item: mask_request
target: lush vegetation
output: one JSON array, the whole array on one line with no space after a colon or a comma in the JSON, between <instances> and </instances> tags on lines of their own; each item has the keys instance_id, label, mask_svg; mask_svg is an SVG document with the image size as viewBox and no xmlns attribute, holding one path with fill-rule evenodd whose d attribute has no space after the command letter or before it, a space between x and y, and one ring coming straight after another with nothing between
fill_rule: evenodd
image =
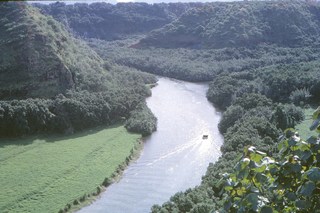
<instances>
[{"instance_id":1,"label":"lush vegetation","mask_svg":"<svg viewBox=\"0 0 320 213\"><path fill-rule=\"evenodd\" d=\"M312 44L317 46L320 33L319 29L319 5L300 1L254 1L248 2L214 3L205 5L201 8L194 8L181 15L178 19L160 29L155 30L140 42L138 46L150 46L172 48L181 47L204 48L217 48L241 46L252 47L262 43L272 44L276 44L280 46L293 47L308 45Z\"/></svg>"},{"instance_id":2,"label":"lush vegetation","mask_svg":"<svg viewBox=\"0 0 320 213\"><path fill-rule=\"evenodd\" d=\"M243 72L220 75L211 82L209 90L207 94L209 100L210 100L220 108L224 109L231 104L236 97L240 97L251 92L257 92L263 94L277 102L292 102L298 105L303 105L313 100L319 100L319 80L320 74L318 69L320 61L316 60L311 62L297 63L290 65L283 64L270 66L254 70L250 72Z\"/></svg>"},{"instance_id":3,"label":"lush vegetation","mask_svg":"<svg viewBox=\"0 0 320 213\"><path fill-rule=\"evenodd\" d=\"M160 206L156 205L152 208L152 212L209 212L224 208L225 193L222 193L224 189L224 183L220 181L223 173L233 173L233 168L239 160L244 149L248 146L254 146L269 155L274 157L278 155L277 146L278 138L283 130L295 126L305 118L302 107L319 101L319 53L317 44L310 46L309 40L316 40L313 34L309 32L301 22L297 21L298 27L305 34L299 39L293 38L299 34L292 34L292 40L288 39L289 34L280 35L283 27L275 29L274 20L265 20L274 32L275 36L266 37L261 40L253 41L255 34L248 38L247 42L254 45L239 42L227 43L238 35L227 32L221 39L216 41L220 46L216 46L212 40L208 41L204 38L196 38L196 42L204 42L200 45L189 43L182 43L190 38L183 37L187 34L184 29L189 28L188 34L197 28L189 23L199 24L198 20L192 22L191 18L185 21L185 27L180 31L171 30L168 34L165 29L172 27L183 18L187 19L195 11L202 12L206 9L195 9L184 14L175 22L151 33L137 45L133 45L142 37L118 41L108 42L91 38L87 43L103 58L122 65L134 67L143 71L190 81L211 81L207 96L216 106L224 110L224 114L219 126L220 131L224 134L224 144L221 148L223 155L215 164L211 164L199 187L175 194L169 201ZM318 23L318 16L308 10L316 11L318 7L304 3L272 2L256 2L252 3L217 3L214 7L227 7L223 20L233 20L236 26L240 25L235 15L240 7L252 7L254 16L264 16L260 10L271 10L278 15L271 16L283 25L282 14L292 10L298 20L308 18L311 27ZM206 49L209 47L224 47L220 49ZM194 49L183 48L173 49L175 47L187 47L196 48ZM205 17L211 19L211 13ZM158 48L160 47L169 47L172 49ZM169 34L175 35L169 38ZM210 39L216 39L213 35ZM158 33L162 36L156 37ZM277 4L281 4L278 8Z\"/></svg>"},{"instance_id":4,"label":"lush vegetation","mask_svg":"<svg viewBox=\"0 0 320 213\"><path fill-rule=\"evenodd\" d=\"M152 132L156 131L157 124L157 120L155 116L153 115L151 111L145 104L140 104L142 105L138 105L136 109L131 112L129 117L125 124L125 126L129 131L134 132L140 133L144 136L150 135Z\"/></svg>"},{"instance_id":5,"label":"lush vegetation","mask_svg":"<svg viewBox=\"0 0 320 213\"><path fill-rule=\"evenodd\" d=\"M138 139L143 135L149 134L156 129L156 119L145 104L145 98L151 95L150 88L146 85L155 83L156 79L153 75L147 74L131 68L118 65L104 61L89 47L82 41L74 38L72 34L66 30L64 26L49 16L42 15L39 11L23 2L5 2L0 5L0 154L0 177L2 188L0 194L0 212L65 212L85 201L90 197L96 196L102 191L104 186L108 186L130 161L139 145ZM99 129L95 127L120 123L125 123L127 128L140 134L131 134L122 126L112 126L108 129ZM81 131L71 136L58 136L53 133L61 133L68 134ZM24 136L20 139L6 139L10 137L19 137ZM26 135L38 135L31 138Z\"/></svg>"},{"instance_id":6,"label":"lush vegetation","mask_svg":"<svg viewBox=\"0 0 320 213\"><path fill-rule=\"evenodd\" d=\"M319 185L320 177L319 160L320 156L319 151L319 136L312 136L305 140L300 138L298 133L293 129L287 129L278 145L279 157L274 158L268 157L266 153L258 151L255 147L251 146L244 149L244 152L240 162L236 165L235 170L232 174L224 174L224 187L223 196L227 199L224 203L224 212L251 212L249 211L259 212L317 212L320 206L319 199ZM320 106L313 114L313 123L309 130L315 130L320 133Z\"/></svg>"},{"instance_id":7,"label":"lush vegetation","mask_svg":"<svg viewBox=\"0 0 320 213\"><path fill-rule=\"evenodd\" d=\"M0 99L7 99L33 97L50 98L69 89L85 90L96 91L106 89L111 82L109 73L103 69L103 62L100 57L85 44L81 41L73 38L71 34L67 32L62 24L55 21L52 17L44 16L36 9L22 2L17 3L11 2L7 2L0 5L0 12L1 18L0 23L0 46L1 50L0 57Z\"/></svg>"},{"instance_id":8,"label":"lush vegetation","mask_svg":"<svg viewBox=\"0 0 320 213\"><path fill-rule=\"evenodd\" d=\"M69 209L72 205L81 203L89 197L97 195L102 191L102 184L108 184L117 175L115 171L120 172L129 160L132 154L139 142L140 135L128 133L123 126L112 126L106 129L104 128L98 128L68 136L33 137L29 137L21 139L2 139L0 146L0 181L1 185L0 198L0 212L57 212L61 209Z\"/></svg>"},{"instance_id":9,"label":"lush vegetation","mask_svg":"<svg viewBox=\"0 0 320 213\"><path fill-rule=\"evenodd\" d=\"M135 109L139 104L143 104L146 96L150 95L150 90L144 85L156 82L155 77L126 67L114 65L103 61L94 51L81 41L74 38L65 30L63 25L52 18L41 14L37 9L33 8L22 2L18 3L9 2L0 5L1 23L0 46L3 50L0 54L0 98L5 100L0 101L0 136L19 136L45 132L52 133L72 133L86 128L109 124L128 118L131 111ZM11 100L17 98L26 100Z\"/></svg>"},{"instance_id":10,"label":"lush vegetation","mask_svg":"<svg viewBox=\"0 0 320 213\"><path fill-rule=\"evenodd\" d=\"M221 148L223 156L214 164L210 164L200 186L174 195L169 201L160 206L156 205L152 208L152 212L209 212L223 209L225 205L224 201L230 198L223 192L225 185L220 181L224 173L232 173L234 165L238 162L245 147L254 146L269 155L274 157L278 155L277 146L278 138L282 131L288 128L293 127L304 119L304 112L299 106L303 107L307 104L318 103L319 99L319 56L309 57L314 47L292 48L287 48L276 46L259 46L252 48L227 48L215 50L191 50L195 53L204 52L219 53L229 50L229 54L220 54L221 62L229 62L229 65L221 64L220 71L211 71L213 80L210 84L207 96L215 105L224 110L223 117L218 127L224 136L224 144ZM188 52L187 49L170 50L156 49L156 51L171 52ZM138 52L149 51L149 49L133 50ZM208 58L213 58L218 56L212 53ZM236 69L227 69L233 64ZM243 187L237 190L242 194ZM243 212L249 212L248 206ZM234 189L231 193L238 193ZM241 66L241 60L245 66ZM242 202L248 202L244 198ZM231 64L232 59L235 63ZM234 209L237 209L236 203Z\"/></svg>"},{"instance_id":11,"label":"lush vegetation","mask_svg":"<svg viewBox=\"0 0 320 213\"><path fill-rule=\"evenodd\" d=\"M196 4L158 4L150 5L137 3L111 5L103 3L66 5L61 3L49 5L37 5L43 13L24 4L8 3L0 5L0 48L6 51L0 52L0 98L7 99L0 101L0 136L14 136L46 132L61 132L66 133L121 120L129 130L147 135L155 130L156 120L146 106L144 100L150 93L146 84L155 83L155 78L140 71L191 81L211 81L207 95L208 99L224 111L219 128L225 139L221 156L215 164L210 164L200 186L177 194L161 206L157 205L152 208L152 212L185 212L202 213L217 210L250 212L255 211L312 211L318 207L318 164L312 160L318 159L318 139L312 138L305 143L295 134L287 134L280 143L280 154L277 149L278 137L285 129L294 127L305 118L302 108L320 101L320 57L319 44L320 14L318 4L310 2L258 2L243 2ZM27 194L19 198L21 205L31 199L36 201L39 195ZM90 38L86 44L74 38L65 28L81 37ZM272 195L269 183L277 187ZM106 178L103 185L109 185L110 179ZM140 34L153 30L144 37ZM52 18L42 14L52 14ZM125 40L108 41L121 38ZM7 100L16 98L25 100ZM237 172L233 171L236 164ZM71 202L78 197L72 197Z\"/></svg>"},{"instance_id":12,"label":"lush vegetation","mask_svg":"<svg viewBox=\"0 0 320 213\"><path fill-rule=\"evenodd\" d=\"M144 103L144 98L149 95L149 90L144 84L147 82L154 82L154 78L150 76L143 78L138 74L127 72L127 79L119 79L123 88L116 87L105 91L98 92L78 91L69 91L64 94L60 94L53 99L30 99L22 100L0 101L0 135L8 137L26 135L45 132L50 133L71 133L91 127L102 125L111 124L120 120L124 120L130 116L130 112L140 105ZM149 113L150 118L153 116ZM131 75L132 79L128 79Z\"/></svg>"},{"instance_id":13,"label":"lush vegetation","mask_svg":"<svg viewBox=\"0 0 320 213\"><path fill-rule=\"evenodd\" d=\"M277 155L276 147L276 143L282 130L293 126L303 120L304 118L302 109L291 104L283 104L275 103L264 95L257 93L248 93L240 97L236 97L231 105L226 110L223 115L219 128L224 134L224 143L221 149L222 155L215 164L210 164L206 173L200 186L172 196L170 200L161 206L154 206L152 212L209 212L213 209L217 210L223 208L224 204L224 200L228 199L222 192L224 186L220 180L223 173L230 173L234 171L233 167L240 158L243 149L248 146L254 146L271 156Z\"/></svg>"},{"instance_id":14,"label":"lush vegetation","mask_svg":"<svg viewBox=\"0 0 320 213\"><path fill-rule=\"evenodd\" d=\"M140 37L130 39L108 42L96 39L89 39L88 44L104 59L119 64L136 68L142 71L164 76L190 81L210 81L221 75L221 73L240 72L268 66L284 64L297 64L303 62L309 62L320 58L320 53L319 48L312 46L297 48L280 47L273 45L261 45L254 48L249 48L245 47L237 48L209 49L205 49L199 50L183 48L174 49L156 48L152 48L136 49L131 47Z\"/></svg>"},{"instance_id":15,"label":"lush vegetation","mask_svg":"<svg viewBox=\"0 0 320 213\"><path fill-rule=\"evenodd\" d=\"M318 72L319 63L318 59L312 61L289 64L281 63L269 66L263 66L263 62L260 68L253 69L245 71L229 72L225 71L218 74L217 76L210 84L207 96L215 105L224 110L223 116L218 128L224 134L224 144L221 148L223 154L215 164L210 164L206 173L200 186L175 195L167 202L160 206L154 206L152 212L209 212L213 209L216 210L224 208L224 200L228 199L222 192L225 186L219 181L224 173L232 173L234 166L238 161L244 148L248 146L254 146L271 156L275 156L278 154L277 147L278 138L282 131L288 128L296 126L298 123L304 120L304 114L302 109L296 105L305 107L307 104L318 103L319 99L319 70Z\"/></svg>"},{"instance_id":16,"label":"lush vegetation","mask_svg":"<svg viewBox=\"0 0 320 213\"><path fill-rule=\"evenodd\" d=\"M80 3L69 5L57 2L49 5L35 4L35 6L39 7L43 13L51 15L56 19L63 23L75 33L76 35L87 38L97 38L107 40L123 39L131 35L145 33L158 28L173 21L175 19L190 8L199 7L204 4L198 3L187 3L183 4L179 3L161 4L133 3L119 3L115 5L104 3L96 3L90 4Z\"/></svg>"}]
</instances>

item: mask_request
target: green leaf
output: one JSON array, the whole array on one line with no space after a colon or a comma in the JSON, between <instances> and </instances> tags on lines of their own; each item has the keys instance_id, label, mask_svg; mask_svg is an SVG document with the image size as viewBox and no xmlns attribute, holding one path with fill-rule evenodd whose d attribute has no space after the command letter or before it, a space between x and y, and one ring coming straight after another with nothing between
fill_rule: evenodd
<instances>
[{"instance_id":1,"label":"green leaf","mask_svg":"<svg viewBox=\"0 0 320 213\"><path fill-rule=\"evenodd\" d=\"M310 205L310 203L308 201L304 200L297 200L295 203L296 207L300 208L301 209L305 209L309 207Z\"/></svg>"},{"instance_id":2,"label":"green leaf","mask_svg":"<svg viewBox=\"0 0 320 213\"><path fill-rule=\"evenodd\" d=\"M224 203L224 210L228 212L232 205L232 204L231 200L228 200L228 201Z\"/></svg>"},{"instance_id":3,"label":"green leaf","mask_svg":"<svg viewBox=\"0 0 320 213\"><path fill-rule=\"evenodd\" d=\"M244 158L241 163L241 169L243 169L249 165L250 161L250 159L248 158Z\"/></svg>"},{"instance_id":4,"label":"green leaf","mask_svg":"<svg viewBox=\"0 0 320 213\"><path fill-rule=\"evenodd\" d=\"M316 136L312 136L308 138L307 141L309 144L317 144L318 142L318 138Z\"/></svg>"},{"instance_id":5,"label":"green leaf","mask_svg":"<svg viewBox=\"0 0 320 213\"><path fill-rule=\"evenodd\" d=\"M280 142L278 146L278 149L280 152L281 153L285 152L288 148L289 147L288 142L288 140L283 140L285 141Z\"/></svg>"},{"instance_id":6,"label":"green leaf","mask_svg":"<svg viewBox=\"0 0 320 213\"><path fill-rule=\"evenodd\" d=\"M255 178L257 179L257 181L261 182L259 183L264 183L268 181L268 179L266 175L262 173L258 173Z\"/></svg>"},{"instance_id":7,"label":"green leaf","mask_svg":"<svg viewBox=\"0 0 320 213\"><path fill-rule=\"evenodd\" d=\"M268 166L269 172L273 175L275 175L279 170L279 168L277 164L271 164Z\"/></svg>"},{"instance_id":8,"label":"green leaf","mask_svg":"<svg viewBox=\"0 0 320 213\"><path fill-rule=\"evenodd\" d=\"M302 186L300 190L300 194L304 196L310 196L316 187L314 182L310 181L307 182Z\"/></svg>"},{"instance_id":9,"label":"green leaf","mask_svg":"<svg viewBox=\"0 0 320 213\"><path fill-rule=\"evenodd\" d=\"M263 206L261 209L260 213L273 213L273 208L269 206Z\"/></svg>"},{"instance_id":10,"label":"green leaf","mask_svg":"<svg viewBox=\"0 0 320 213\"><path fill-rule=\"evenodd\" d=\"M319 118L320 118L320 107L318 107L313 113L313 120L315 120Z\"/></svg>"},{"instance_id":11,"label":"green leaf","mask_svg":"<svg viewBox=\"0 0 320 213\"><path fill-rule=\"evenodd\" d=\"M290 170L296 173L297 173L301 172L302 168L302 166L300 164L296 163L294 164L290 164Z\"/></svg>"},{"instance_id":12,"label":"green leaf","mask_svg":"<svg viewBox=\"0 0 320 213\"><path fill-rule=\"evenodd\" d=\"M257 194L253 193L251 193L247 195L246 198L246 199L250 205L252 210L257 211L258 207L258 198Z\"/></svg>"},{"instance_id":13,"label":"green leaf","mask_svg":"<svg viewBox=\"0 0 320 213\"><path fill-rule=\"evenodd\" d=\"M284 133L287 138L289 138L295 135L295 129L291 128L289 128L285 130Z\"/></svg>"},{"instance_id":14,"label":"green leaf","mask_svg":"<svg viewBox=\"0 0 320 213\"><path fill-rule=\"evenodd\" d=\"M306 161L312 156L312 152L310 150L306 150L302 152L300 156L301 156L301 160Z\"/></svg>"},{"instance_id":15,"label":"green leaf","mask_svg":"<svg viewBox=\"0 0 320 213\"><path fill-rule=\"evenodd\" d=\"M264 172L266 170L267 166L266 165L262 165L260 166L259 166L253 169L255 172L260 173Z\"/></svg>"},{"instance_id":16,"label":"green leaf","mask_svg":"<svg viewBox=\"0 0 320 213\"><path fill-rule=\"evenodd\" d=\"M317 129L318 125L319 127L320 122L320 118L319 118L315 120L314 120L312 124L309 129L312 131L316 129Z\"/></svg>"},{"instance_id":17,"label":"green leaf","mask_svg":"<svg viewBox=\"0 0 320 213\"><path fill-rule=\"evenodd\" d=\"M286 197L291 201L295 201L297 198L298 197L294 194L296 193L290 192L286 194Z\"/></svg>"},{"instance_id":18,"label":"green leaf","mask_svg":"<svg viewBox=\"0 0 320 213\"><path fill-rule=\"evenodd\" d=\"M264 156L261 155L256 153L254 153L250 154L250 156L251 160L257 163L260 162L260 161Z\"/></svg>"},{"instance_id":19,"label":"green leaf","mask_svg":"<svg viewBox=\"0 0 320 213\"><path fill-rule=\"evenodd\" d=\"M300 138L296 137L297 136L292 136L288 141L288 145L290 146L294 146L299 142Z\"/></svg>"},{"instance_id":20,"label":"green leaf","mask_svg":"<svg viewBox=\"0 0 320 213\"><path fill-rule=\"evenodd\" d=\"M240 196L241 196L246 193L246 189L243 187L239 188L236 190L237 195Z\"/></svg>"},{"instance_id":21,"label":"green leaf","mask_svg":"<svg viewBox=\"0 0 320 213\"><path fill-rule=\"evenodd\" d=\"M310 145L307 143L302 141L302 142L299 143L298 148L299 150L304 151L309 150L310 149Z\"/></svg>"},{"instance_id":22,"label":"green leaf","mask_svg":"<svg viewBox=\"0 0 320 213\"><path fill-rule=\"evenodd\" d=\"M301 209L307 208L306 207L306 201L302 200L299 200L295 202L296 207L300 208Z\"/></svg>"},{"instance_id":23,"label":"green leaf","mask_svg":"<svg viewBox=\"0 0 320 213\"><path fill-rule=\"evenodd\" d=\"M306 173L309 180L312 181L317 182L315 181L320 181L320 169L318 167L314 167L314 168L309 169Z\"/></svg>"},{"instance_id":24,"label":"green leaf","mask_svg":"<svg viewBox=\"0 0 320 213\"><path fill-rule=\"evenodd\" d=\"M230 191L234 188L231 186L225 186L224 189L226 191Z\"/></svg>"}]
</instances>

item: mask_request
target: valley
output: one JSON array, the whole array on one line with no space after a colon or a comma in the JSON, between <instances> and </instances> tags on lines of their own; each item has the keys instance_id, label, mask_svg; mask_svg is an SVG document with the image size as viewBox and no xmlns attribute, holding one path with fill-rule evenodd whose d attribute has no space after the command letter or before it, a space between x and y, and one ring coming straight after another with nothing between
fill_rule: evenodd
<instances>
[{"instance_id":1,"label":"valley","mask_svg":"<svg viewBox=\"0 0 320 213\"><path fill-rule=\"evenodd\" d=\"M47 153L46 146L55 154L53 144L63 148L63 144L74 146L74 151L82 155L98 144L100 150L109 150L104 157L97 157L97 161L109 161L109 153L122 153L117 162L105 165L121 165L128 160L128 152L142 135L146 138L141 158L128 167L119 183L113 184L108 177L118 169L104 169L98 165L94 170L105 178L97 182L90 179L92 185L80 193L92 194L96 187L109 186L100 200L82 211L98 211L124 209L129 212L181 212L204 213L215 211L224 212L314 212L319 206L319 140L320 112L318 108L320 97L320 42L320 7L318 2L290 1L252 1L246 2L183 3L156 4L136 3L118 3L66 4L62 2L50 4L34 4L7 2L0 4L0 138L0 152L8 154L6 164L13 166L2 168L5 174L0 180L2 186L12 172L16 176L15 166L24 166L23 173L28 174L28 166L36 163L25 160L23 165L14 161L15 157L35 159L38 153ZM148 174L153 170L141 162L153 149L150 143L155 140L156 145L166 144L166 153L173 153L188 144L173 161L164 163L153 174L180 171L174 183L150 176L151 183L146 179L131 181L134 174ZM106 140L92 136L95 145L89 146L80 138L73 140L56 139L49 143L45 138L74 137L101 127L101 133L105 131L107 140L131 145L108 148ZM32 202L24 194L16 198L12 195L6 199L13 199L0 208L33 212ZM65 212L73 211L88 201L87 197L79 202L79 192L64 195L65 204L51 211ZM205 144L191 138L179 137L195 133L197 138L208 134L210 141L219 141L220 148L209 148L203 154L196 151ZM198 166L191 163L186 158L196 159L196 153L208 160L202 163L195 182L179 187L179 183L191 179ZM173 133L162 133L164 118L174 121L179 116L183 120L172 125ZM140 196L148 198L148 192L154 192L154 198L134 208L123 200L144 200ZM89 154L88 158L78 159L66 164L72 167L81 161L89 162L96 157ZM187 108L200 105L205 102L206 106L189 115ZM158 193L153 187L153 180L166 183ZM189 173L174 168L179 164L170 165L177 160ZM206 125L211 127L210 133L201 132ZM23 151L32 146L37 153ZM120 125L115 128L122 133L112 133L114 125ZM63 189L67 184L63 181L58 181ZM178 108L174 114L162 115ZM165 101L174 97L168 105L164 106ZM87 150L81 150L82 143L86 144ZM78 166L85 170L82 175L87 176L86 167ZM44 173L45 179L55 175ZM215 109L221 111L222 116L215 114ZM17 186L8 184L14 192ZM41 212L46 212L48 206L43 206ZM302 131L301 137L293 128ZM44 167L35 175L46 171ZM61 159L69 159L62 154ZM176 150L175 142L180 144ZM182 130L188 133L177 133ZM173 79L188 81L182 82Z\"/></svg>"}]
</instances>

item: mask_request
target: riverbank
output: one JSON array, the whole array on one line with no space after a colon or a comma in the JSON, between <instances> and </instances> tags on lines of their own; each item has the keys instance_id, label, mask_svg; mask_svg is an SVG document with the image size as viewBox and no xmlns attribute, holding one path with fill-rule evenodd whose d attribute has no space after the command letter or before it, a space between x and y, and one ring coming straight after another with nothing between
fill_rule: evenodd
<instances>
[{"instance_id":1,"label":"riverbank","mask_svg":"<svg viewBox=\"0 0 320 213\"><path fill-rule=\"evenodd\" d=\"M301 138L307 139L308 138L312 135L314 135L314 131L312 131L310 130L310 126L312 123L312 116L314 112L317 108L318 107L312 106L314 107L306 108L304 110L305 119L300 123L295 126L295 128L298 132Z\"/></svg>"},{"instance_id":2,"label":"riverbank","mask_svg":"<svg viewBox=\"0 0 320 213\"><path fill-rule=\"evenodd\" d=\"M129 165L132 161L133 162L138 159L143 148L143 140L142 138L138 140L137 141L137 142L130 152L130 155L126 157L125 161L120 164L117 169L113 172L109 178L105 178L101 185L97 187L97 191L92 193L92 195L81 202L75 203L77 204L71 203L70 208L66 211L63 210L62 212L75 212L91 204L95 201L100 198L101 193L105 192L110 185L120 180L125 170Z\"/></svg>"},{"instance_id":3,"label":"riverbank","mask_svg":"<svg viewBox=\"0 0 320 213\"><path fill-rule=\"evenodd\" d=\"M123 170L129 162L137 156L142 147L141 136L137 134L128 133L123 126L117 125L106 128L97 128L89 130L69 136L31 137L20 139L1 139L0 144L0 183L2 187L0 194L0 212L59 212L64 212L72 209L72 211L93 200L104 188L102 184L107 185L119 178ZM20 190L12 190L18 187Z\"/></svg>"}]
</instances>

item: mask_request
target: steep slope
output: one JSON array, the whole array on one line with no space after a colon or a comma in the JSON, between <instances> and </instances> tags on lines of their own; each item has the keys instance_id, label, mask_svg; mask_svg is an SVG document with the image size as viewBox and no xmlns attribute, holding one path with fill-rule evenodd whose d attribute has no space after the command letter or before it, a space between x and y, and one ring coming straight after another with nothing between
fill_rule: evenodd
<instances>
[{"instance_id":1,"label":"steep slope","mask_svg":"<svg viewBox=\"0 0 320 213\"><path fill-rule=\"evenodd\" d=\"M263 43L294 47L313 44L317 41L320 34L320 15L320 6L302 2L233 2L231 3L215 3L207 4L203 7L190 10L182 15L179 19L165 26L150 33L146 38L142 39L138 46L150 46L170 48L183 47L206 48L216 48L246 46L254 46Z\"/></svg>"},{"instance_id":2,"label":"steep slope","mask_svg":"<svg viewBox=\"0 0 320 213\"><path fill-rule=\"evenodd\" d=\"M93 90L102 85L101 79L106 77L102 67L103 63L97 54L84 44L78 40L74 39L63 27L63 26L52 18L40 14L38 10L22 2L18 3L8 2L0 5L0 89L0 99L7 99L33 97L51 97L70 89L86 89Z\"/></svg>"},{"instance_id":3,"label":"steep slope","mask_svg":"<svg viewBox=\"0 0 320 213\"><path fill-rule=\"evenodd\" d=\"M131 116L130 112L136 109L137 104L144 104L144 98L151 93L144 84L156 82L155 77L137 72L132 72L132 69L118 66L113 66L103 60L85 44L74 38L66 30L62 24L49 17L43 15L35 8L22 2L8 2L0 4L0 96L0 137L13 137L38 133L71 133L100 125L106 125L120 121ZM142 121L138 124L145 125Z\"/></svg>"},{"instance_id":4,"label":"steep slope","mask_svg":"<svg viewBox=\"0 0 320 213\"><path fill-rule=\"evenodd\" d=\"M203 6L201 3L187 3L153 4L153 5L145 3L119 3L115 5L105 3L79 4L68 5L58 2L51 5L35 4L35 6L39 7L43 13L51 15L56 19L68 26L73 32L79 36L89 38L97 38L107 40L114 40L123 38L133 34L145 33L163 26L173 21L183 13L191 8Z\"/></svg>"}]
</instances>

